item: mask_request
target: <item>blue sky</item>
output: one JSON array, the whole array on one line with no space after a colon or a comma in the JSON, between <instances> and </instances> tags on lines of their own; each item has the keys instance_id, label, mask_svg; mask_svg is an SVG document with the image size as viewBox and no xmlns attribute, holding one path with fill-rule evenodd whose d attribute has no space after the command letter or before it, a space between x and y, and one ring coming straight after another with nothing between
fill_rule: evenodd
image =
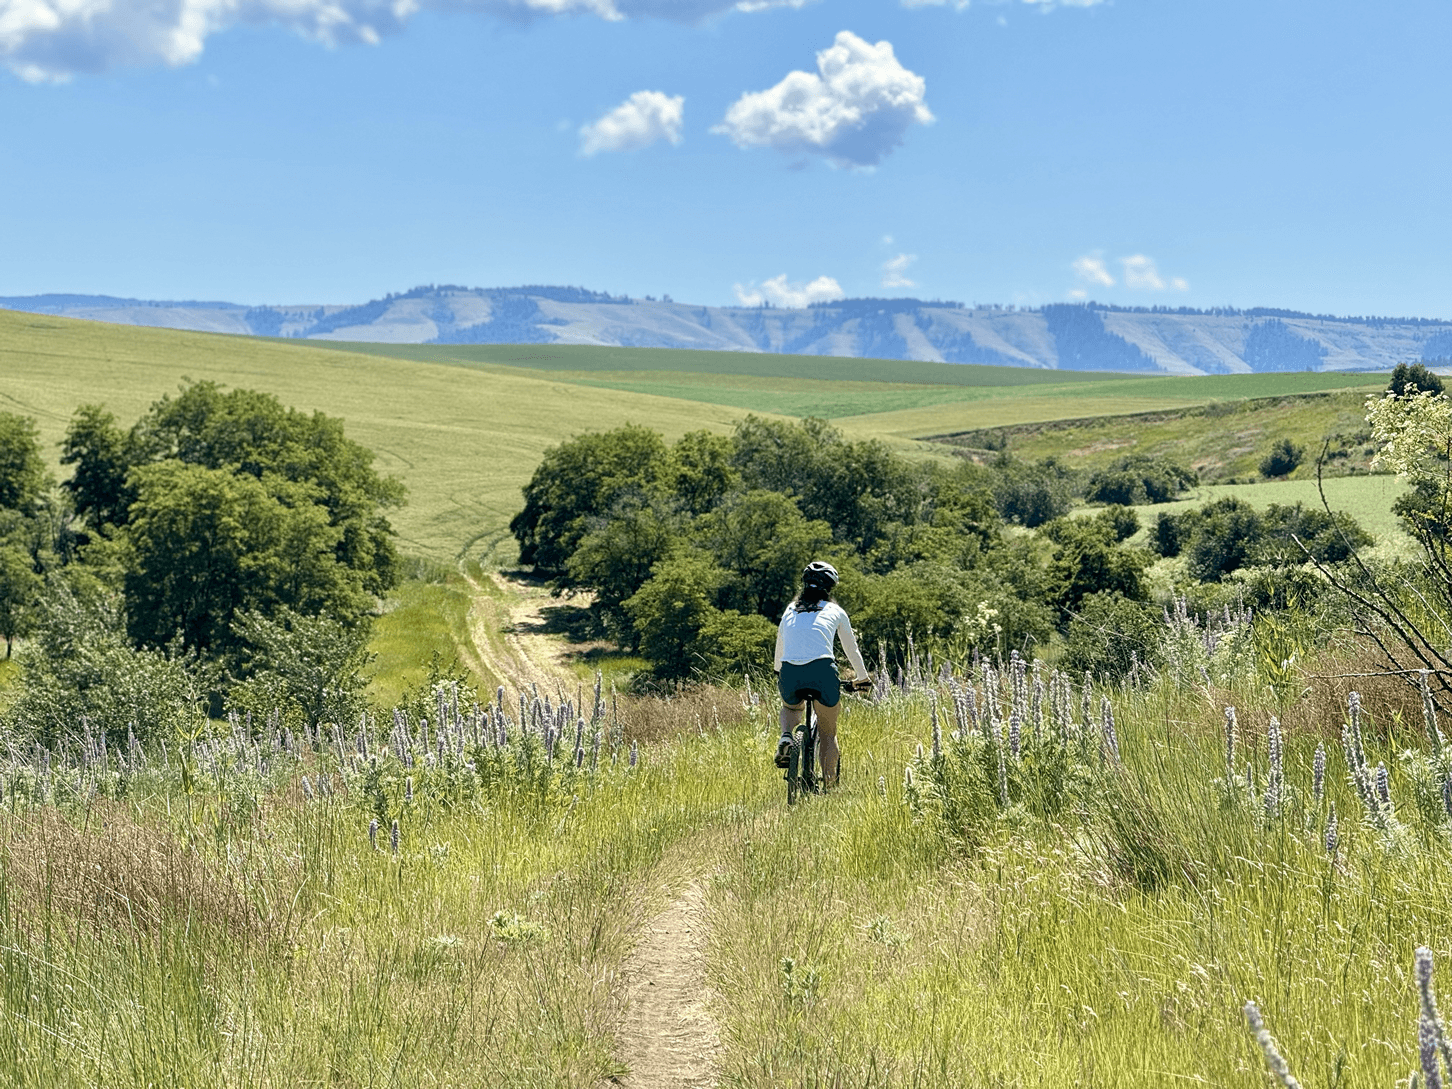
<instances>
[{"instance_id":1,"label":"blue sky","mask_svg":"<svg viewBox=\"0 0 1452 1089\"><path fill-rule=\"evenodd\" d=\"M1324 312L1452 317L1452 84L1445 78L1452 3L1420 0L1374 5L1328 0L1111 0L1053 5L1017 0L957 6L827 0L755 11L714 10L712 0L633 0L600 17L579 0L403 0L93 0L88 22L51 0L0 0L0 156L0 295L63 291L260 303L355 302L426 282L492 286L552 282L702 303L888 294L1029 305L1084 296L1125 304L1280 306ZM817 64L825 50L843 74L824 80ZM693 15L692 22L654 17L651 9Z\"/></svg>"}]
</instances>

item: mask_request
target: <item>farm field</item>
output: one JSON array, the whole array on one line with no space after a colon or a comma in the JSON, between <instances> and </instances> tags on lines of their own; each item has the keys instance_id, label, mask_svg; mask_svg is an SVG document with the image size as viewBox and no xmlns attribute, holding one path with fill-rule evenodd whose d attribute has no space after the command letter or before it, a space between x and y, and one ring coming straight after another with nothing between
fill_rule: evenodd
<instances>
[{"instance_id":1,"label":"farm field","mask_svg":"<svg viewBox=\"0 0 1452 1089\"><path fill-rule=\"evenodd\" d=\"M1219 400L1283 396L1379 385L1375 378L1358 374L1300 373L1240 375L1182 378L902 361L576 346L408 346L348 344L347 350L481 369L504 366L547 371L559 379L582 385L659 395L787 415L815 415L836 420L849 427L914 439L932 433L935 428L961 429L1029 420L1050 420L1096 412L1128 412L1201 405Z\"/></svg>"},{"instance_id":2,"label":"farm field","mask_svg":"<svg viewBox=\"0 0 1452 1089\"><path fill-rule=\"evenodd\" d=\"M1295 479L1312 479L1326 438L1331 437L1326 474L1368 473L1374 451L1364 417L1367 394L1380 392L1384 383L1366 389L1296 397L1259 398L1129 416L1112 414L997 426L943 437L938 441L967 450L984 459L995 455L982 447L1001 444L1015 457L1031 460L1052 456L1063 458L1082 468L1099 469L1130 453L1169 458L1193 468L1206 483L1259 480L1259 462L1277 439L1289 439L1304 448L1307 457L1291 476Z\"/></svg>"},{"instance_id":3,"label":"farm field","mask_svg":"<svg viewBox=\"0 0 1452 1089\"><path fill-rule=\"evenodd\" d=\"M881 361L662 350L533 346L426 347L412 346L320 347L315 344L125 327L0 311L0 405L36 418L46 449L52 452L77 404L100 401L126 422L187 377L265 390L302 409L323 411L347 419L350 433L376 453L379 467L405 480L410 503L394 517L406 551L445 561L469 554L488 563L507 561L512 549L505 526L519 502L519 491L546 448L577 433L638 421L674 437L694 428L727 431L747 412L828 414L854 437L883 437L901 451L941 457L941 447L917 442L922 436L1070 417L1178 408L1252 396L1275 396L1367 385L1370 376L1337 374L1244 375L1185 379L891 362L893 382L868 381L881 373Z\"/></svg>"}]
</instances>

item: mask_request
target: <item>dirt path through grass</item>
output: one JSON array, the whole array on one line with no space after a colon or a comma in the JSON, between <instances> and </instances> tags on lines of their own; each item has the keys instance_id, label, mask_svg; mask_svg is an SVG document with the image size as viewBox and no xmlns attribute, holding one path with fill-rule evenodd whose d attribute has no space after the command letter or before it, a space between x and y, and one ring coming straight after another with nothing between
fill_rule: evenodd
<instances>
[{"instance_id":1,"label":"dirt path through grass","mask_svg":"<svg viewBox=\"0 0 1452 1089\"><path fill-rule=\"evenodd\" d=\"M560 684L572 692L579 679L566 663L567 643L563 636L551 632L545 612L556 600L546 590L498 573L471 571L465 565L462 570L474 599L469 612L469 635L478 664L486 672L518 690L537 683L543 691L552 691Z\"/></svg>"},{"instance_id":2,"label":"dirt path through grass","mask_svg":"<svg viewBox=\"0 0 1452 1089\"><path fill-rule=\"evenodd\" d=\"M626 1018L621 1030L622 1057L631 1072L618 1082L630 1089L708 1089L715 1084L714 1058L718 1043L715 1024L710 1013L704 975L704 891L699 879L693 879L661 911L644 925L639 943L626 965L629 993Z\"/></svg>"}]
</instances>

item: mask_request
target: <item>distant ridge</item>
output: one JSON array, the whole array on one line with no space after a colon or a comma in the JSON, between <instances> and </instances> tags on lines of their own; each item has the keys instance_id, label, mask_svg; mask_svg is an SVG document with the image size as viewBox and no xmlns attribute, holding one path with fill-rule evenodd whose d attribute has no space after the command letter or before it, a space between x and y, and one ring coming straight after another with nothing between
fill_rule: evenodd
<instances>
[{"instance_id":1,"label":"distant ridge","mask_svg":"<svg viewBox=\"0 0 1452 1089\"><path fill-rule=\"evenodd\" d=\"M1412 317L1344 317L1265 307L1200 309L1055 303L1032 309L901 298L855 298L816 303L804 309L704 306L612 295L579 287L540 285L489 289L428 284L357 305L289 305L249 307L225 301L157 301L75 293L0 298L0 308L116 323L244 335L403 344L565 343L761 352L1182 375L1314 370L1381 370L1409 360L1440 361L1452 356L1452 322Z\"/></svg>"}]
</instances>

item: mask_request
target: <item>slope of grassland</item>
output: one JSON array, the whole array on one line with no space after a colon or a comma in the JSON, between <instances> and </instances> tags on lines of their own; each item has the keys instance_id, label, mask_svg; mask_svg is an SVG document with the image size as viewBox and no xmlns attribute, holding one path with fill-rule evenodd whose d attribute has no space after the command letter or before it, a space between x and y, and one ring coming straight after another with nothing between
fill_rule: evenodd
<instances>
[{"instance_id":1,"label":"slope of grassland","mask_svg":"<svg viewBox=\"0 0 1452 1089\"><path fill-rule=\"evenodd\" d=\"M547 448L577 433L634 422L649 425L674 438L691 429L729 430L744 413L739 409L609 389L586 389L556 381L544 373L515 369L484 372L325 349L309 344L117 326L0 311L0 407L35 418L44 448L54 458L68 420L79 403L103 403L126 424L188 377L274 393L287 405L343 417L349 435L376 452L378 468L401 478L409 489L408 504L392 516L405 551L446 560L467 553L489 559L503 542L503 557L511 553L506 524L520 504L520 489Z\"/></svg>"},{"instance_id":2,"label":"slope of grassland","mask_svg":"<svg viewBox=\"0 0 1452 1089\"><path fill-rule=\"evenodd\" d=\"M347 344L347 350L485 370L501 366L546 371L558 379L581 385L651 394L788 415L815 415L839 420L855 429L909 438L1011 422L1047 420L1097 413L1148 411L1254 397L1281 396L1385 383L1363 374L1296 373L1177 378L980 365L661 349L539 345L486 345L462 346Z\"/></svg>"},{"instance_id":3,"label":"slope of grassland","mask_svg":"<svg viewBox=\"0 0 1452 1089\"><path fill-rule=\"evenodd\" d=\"M442 560L466 555L506 563L512 552L506 524L520 503L519 491L548 447L582 432L636 421L673 437L692 429L729 430L746 412L826 415L855 437L879 437L917 456L943 456L942 447L914 441L921 436L1093 415L1182 410L1210 404L1368 385L1368 376L1320 374L1244 375L1178 379L960 365L676 350L543 346L344 346L157 330L0 311L0 406L35 417L51 454L79 403L101 402L126 422L187 378L266 390L293 406L343 417L352 436L376 452L379 467L404 479L410 502L394 516L405 551ZM1291 417L1321 402L1291 398L1284 413ZM1135 434L1144 422L1121 420L1106 426ZM1227 433L1208 417L1207 433L1221 442ZM1166 429L1166 443L1187 438L1172 425Z\"/></svg>"},{"instance_id":4,"label":"slope of grassland","mask_svg":"<svg viewBox=\"0 0 1452 1089\"><path fill-rule=\"evenodd\" d=\"M1259 479L1259 464L1274 443L1284 438L1304 447L1307 456L1292 478L1314 479L1316 459L1330 439L1325 472L1340 475L1369 472L1375 451L1365 419L1366 395L1381 392L1383 382L1362 390L1231 401L1129 415L1111 414L998 425L946 436L936 440L979 457L992 456L999 446L1020 458L1031 460L1056 455L1082 468L1098 469L1130 453L1169 458L1193 468L1205 482L1249 481Z\"/></svg>"}]
</instances>

